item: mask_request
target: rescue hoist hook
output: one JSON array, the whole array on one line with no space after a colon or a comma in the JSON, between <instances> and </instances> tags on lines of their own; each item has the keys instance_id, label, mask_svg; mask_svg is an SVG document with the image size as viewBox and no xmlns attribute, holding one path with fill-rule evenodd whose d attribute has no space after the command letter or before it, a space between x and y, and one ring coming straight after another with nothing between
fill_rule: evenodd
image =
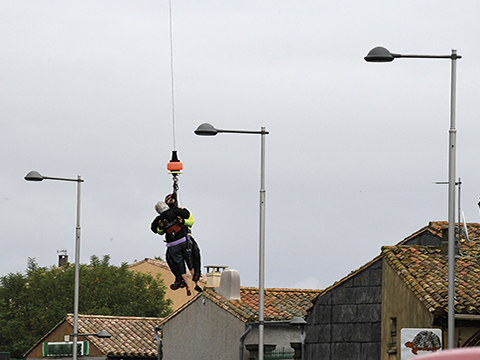
<instances>
[{"instance_id":1,"label":"rescue hoist hook","mask_svg":"<svg viewBox=\"0 0 480 360\"><path fill-rule=\"evenodd\" d=\"M172 156L170 161L167 165L168 174L171 174L173 178L173 193L175 193L176 194L179 189L178 183L179 179L178 176L184 172L182 172L183 168L183 164L178 158L177 152L178 151L174 150L172 152Z\"/></svg>"}]
</instances>

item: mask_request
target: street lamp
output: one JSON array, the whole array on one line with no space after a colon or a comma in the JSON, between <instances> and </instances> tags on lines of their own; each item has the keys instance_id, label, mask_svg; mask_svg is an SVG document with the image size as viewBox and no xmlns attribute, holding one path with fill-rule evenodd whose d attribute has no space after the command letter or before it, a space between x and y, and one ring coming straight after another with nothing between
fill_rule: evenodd
<instances>
[{"instance_id":1,"label":"street lamp","mask_svg":"<svg viewBox=\"0 0 480 360\"><path fill-rule=\"evenodd\" d=\"M261 136L261 175L260 196L259 243L259 343L258 347L259 353L259 360L264 360L264 287L265 249L265 197L266 193L265 186L265 135L270 133L266 131L264 126L262 126L260 131L228 130L218 129L207 123L203 123L197 127L194 133L200 136L214 136L218 133L260 134Z\"/></svg>"},{"instance_id":2,"label":"street lamp","mask_svg":"<svg viewBox=\"0 0 480 360\"><path fill-rule=\"evenodd\" d=\"M85 334L81 333L79 334L71 334L69 335L75 337L75 335L78 336L94 336L100 338L110 338L112 335L105 330L101 330L100 332L94 333L89 333Z\"/></svg>"},{"instance_id":3,"label":"street lamp","mask_svg":"<svg viewBox=\"0 0 480 360\"><path fill-rule=\"evenodd\" d=\"M301 360L305 360L305 334L304 336L305 327L307 323L303 318L299 317L294 317L290 320L289 325L293 326L297 326L300 330L301 344Z\"/></svg>"},{"instance_id":4,"label":"street lamp","mask_svg":"<svg viewBox=\"0 0 480 360\"><path fill-rule=\"evenodd\" d=\"M74 311L73 340L73 350L72 352L73 360L77 360L77 349L78 327L78 310L79 288L79 272L80 250L80 206L81 182L83 182L80 175L77 176L77 179L61 178L43 176L38 171L31 171L25 176L25 180L39 182L45 179L49 180L70 181L77 182L77 197L76 220L76 230L75 253L75 268L74 291Z\"/></svg>"},{"instance_id":5,"label":"street lamp","mask_svg":"<svg viewBox=\"0 0 480 360\"><path fill-rule=\"evenodd\" d=\"M450 112L449 147L448 191L448 348L454 348L455 340L455 311L454 307L455 287L454 280L455 282L455 188L456 182L455 178L456 146L455 112L456 98L456 60L461 58L453 48L450 55L407 55L392 53L384 47L376 47L370 51L364 59L368 62L390 62L397 58L416 58L451 59L451 89Z\"/></svg>"}]
</instances>

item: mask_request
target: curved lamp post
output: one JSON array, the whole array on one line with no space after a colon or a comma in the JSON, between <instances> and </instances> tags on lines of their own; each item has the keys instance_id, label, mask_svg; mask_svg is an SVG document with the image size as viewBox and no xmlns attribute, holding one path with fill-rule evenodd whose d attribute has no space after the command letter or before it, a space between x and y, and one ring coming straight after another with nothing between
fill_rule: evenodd
<instances>
[{"instance_id":1,"label":"curved lamp post","mask_svg":"<svg viewBox=\"0 0 480 360\"><path fill-rule=\"evenodd\" d=\"M439 59L451 59L451 89L450 112L449 147L448 191L448 348L454 348L455 344L455 310L454 306L455 288L455 188L456 182L455 178L456 154L456 138L455 117L456 95L456 60L461 58L453 48L450 55L407 55L392 53L384 47L376 47L370 51L364 59L368 62L390 62L397 58L416 58Z\"/></svg>"},{"instance_id":2,"label":"curved lamp post","mask_svg":"<svg viewBox=\"0 0 480 360\"><path fill-rule=\"evenodd\" d=\"M266 130L264 126L262 126L260 131L230 130L218 129L207 123L203 123L197 127L194 133L200 136L214 136L220 133L258 134L261 135L261 174L260 197L260 216L259 225L260 229L259 242L259 346L259 360L264 360L264 287L265 249L265 197L266 193L265 186L265 135L270 134Z\"/></svg>"},{"instance_id":3,"label":"curved lamp post","mask_svg":"<svg viewBox=\"0 0 480 360\"><path fill-rule=\"evenodd\" d=\"M49 180L70 181L77 182L77 197L76 220L76 230L75 253L75 263L74 298L74 309L73 340L73 350L72 352L73 360L77 360L77 350L78 328L78 309L79 287L79 272L80 250L80 199L81 189L80 184L84 181L79 174L76 179L50 177L44 176L36 171L31 171L25 176L25 180L39 182L45 179Z\"/></svg>"}]
</instances>

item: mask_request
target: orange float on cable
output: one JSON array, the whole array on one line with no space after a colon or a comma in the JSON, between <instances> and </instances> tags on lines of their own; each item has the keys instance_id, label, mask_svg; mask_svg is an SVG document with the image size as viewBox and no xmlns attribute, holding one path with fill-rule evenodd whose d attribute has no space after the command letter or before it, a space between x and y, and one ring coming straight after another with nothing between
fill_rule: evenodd
<instances>
[{"instance_id":1,"label":"orange float on cable","mask_svg":"<svg viewBox=\"0 0 480 360\"><path fill-rule=\"evenodd\" d=\"M173 172L177 173L183 170L183 166L182 162L178 161L176 162L169 162L167 165L167 170L169 170L169 173L173 173Z\"/></svg>"},{"instance_id":2,"label":"orange float on cable","mask_svg":"<svg viewBox=\"0 0 480 360\"><path fill-rule=\"evenodd\" d=\"M168 164L167 165L167 169L169 174L181 174L183 169L183 163L179 160L177 155L177 151L173 150L175 151L172 151L172 158Z\"/></svg>"}]
</instances>

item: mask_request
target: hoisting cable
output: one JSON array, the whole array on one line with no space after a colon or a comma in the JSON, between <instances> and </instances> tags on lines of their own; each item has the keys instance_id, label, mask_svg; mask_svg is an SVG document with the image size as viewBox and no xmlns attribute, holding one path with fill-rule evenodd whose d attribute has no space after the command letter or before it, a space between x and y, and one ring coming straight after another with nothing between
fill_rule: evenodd
<instances>
[{"instance_id":1,"label":"hoisting cable","mask_svg":"<svg viewBox=\"0 0 480 360\"><path fill-rule=\"evenodd\" d=\"M175 106L174 71L174 66L173 43L173 33L172 10L172 4L171 0L169 0L169 33L170 55L170 69L171 91L171 110L172 122L173 144L173 151L176 151L176 145L175 112Z\"/></svg>"},{"instance_id":2,"label":"hoisting cable","mask_svg":"<svg viewBox=\"0 0 480 360\"><path fill-rule=\"evenodd\" d=\"M168 173L172 175L173 179L173 193L176 195L179 189L178 182L178 175L182 174L183 166L182 162L178 158L176 146L176 139L175 106L174 69L173 44L173 33L172 10L172 0L169 0L169 27L170 49L170 67L171 89L171 108L172 124L173 146L172 154L171 159L167 166Z\"/></svg>"}]
</instances>

